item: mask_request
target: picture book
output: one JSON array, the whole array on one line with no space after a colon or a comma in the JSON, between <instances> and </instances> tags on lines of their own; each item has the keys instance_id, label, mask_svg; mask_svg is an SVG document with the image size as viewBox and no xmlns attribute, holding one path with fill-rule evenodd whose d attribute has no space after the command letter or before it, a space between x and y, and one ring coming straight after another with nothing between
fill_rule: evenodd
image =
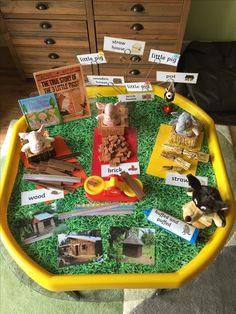
<instances>
[{"instance_id":1,"label":"picture book","mask_svg":"<svg viewBox=\"0 0 236 314\"><path fill-rule=\"evenodd\" d=\"M57 101L53 92L45 95L27 98L18 100L19 104L29 126L31 130L35 130L39 129L42 124L47 127L48 126L56 125L61 123L61 116L58 108Z\"/></svg>"},{"instance_id":2,"label":"picture book","mask_svg":"<svg viewBox=\"0 0 236 314\"><path fill-rule=\"evenodd\" d=\"M50 93L54 93L56 97L58 105L62 118L63 122L73 121L77 119L89 117L91 114L90 110L90 106L88 100L85 87L83 73L80 64L71 65L62 67L33 73L37 88L40 95Z\"/></svg>"}]
</instances>

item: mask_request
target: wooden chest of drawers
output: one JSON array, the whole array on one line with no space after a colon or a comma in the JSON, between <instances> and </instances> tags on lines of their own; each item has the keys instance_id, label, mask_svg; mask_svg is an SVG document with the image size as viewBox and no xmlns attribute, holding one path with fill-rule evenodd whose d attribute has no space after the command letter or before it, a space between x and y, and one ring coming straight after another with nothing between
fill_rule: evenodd
<instances>
[{"instance_id":1,"label":"wooden chest of drawers","mask_svg":"<svg viewBox=\"0 0 236 314\"><path fill-rule=\"evenodd\" d=\"M175 52L180 52L191 0L144 0L140 1L128 0L109 1L99 0L67 1L56 0L42 1L18 1L0 0L1 18L1 27L18 68L24 77L32 77L32 73L36 71L76 63L76 54L90 53L103 50L103 39L106 36L147 41L144 56L126 56L126 63L121 55L116 53L104 52L108 63L97 66L88 66L84 67L85 74L115 75L125 75L128 81L135 81L147 79L154 80L157 68L147 60L150 48ZM159 65L157 69L171 71L176 69L168 66Z\"/></svg>"}]
</instances>

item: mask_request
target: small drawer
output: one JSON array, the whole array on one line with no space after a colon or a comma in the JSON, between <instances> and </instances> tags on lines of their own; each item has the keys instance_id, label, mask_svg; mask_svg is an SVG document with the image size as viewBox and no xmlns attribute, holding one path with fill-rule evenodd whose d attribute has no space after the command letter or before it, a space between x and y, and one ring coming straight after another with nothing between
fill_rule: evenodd
<instances>
[{"instance_id":1,"label":"small drawer","mask_svg":"<svg viewBox=\"0 0 236 314\"><path fill-rule=\"evenodd\" d=\"M22 18L28 15L31 17L34 15L34 18L38 18L43 15L46 19L48 17L50 18L55 15L86 15L86 11L84 1L1 1L1 11L4 17L13 17L11 16Z\"/></svg>"},{"instance_id":2,"label":"small drawer","mask_svg":"<svg viewBox=\"0 0 236 314\"><path fill-rule=\"evenodd\" d=\"M169 23L147 22L119 22L118 24L114 21L110 22L102 21L97 21L95 25L96 25L96 31L98 35L107 35L112 37L112 35L119 38L128 38L132 39L133 38L138 40L138 38L149 39L176 39L178 35L179 29L179 23Z\"/></svg>"},{"instance_id":3,"label":"small drawer","mask_svg":"<svg viewBox=\"0 0 236 314\"><path fill-rule=\"evenodd\" d=\"M41 20L23 20L25 21L18 19L6 19L5 22L8 30L11 35L18 33L22 32L20 33L42 32L42 34L49 34L47 33L60 34L63 29L63 33L68 33L87 34L87 23L84 21L73 21L75 20L70 21L54 20L49 19Z\"/></svg>"},{"instance_id":4,"label":"small drawer","mask_svg":"<svg viewBox=\"0 0 236 314\"><path fill-rule=\"evenodd\" d=\"M43 48L48 48L55 49L60 48L69 49L73 48L82 49L86 52L85 53L89 52L89 44L87 34L83 35L67 34L61 34L57 35L52 33L47 33L49 34L45 35L38 33L33 36L22 36L21 34L17 34L12 36L11 40L14 46L18 47L19 46L31 47L36 48L36 47Z\"/></svg>"},{"instance_id":5,"label":"small drawer","mask_svg":"<svg viewBox=\"0 0 236 314\"><path fill-rule=\"evenodd\" d=\"M145 2L141 1L141 4L138 0L137 2L133 1L121 2L123 1L113 1L112 6L110 1L95 1L94 6L94 11L95 19L99 19L99 16L118 17L116 16L137 17L154 17L159 18L164 21L166 18L180 19L181 14L182 10L183 1L178 1L174 2L174 1L169 2L163 1L155 1Z\"/></svg>"},{"instance_id":6,"label":"small drawer","mask_svg":"<svg viewBox=\"0 0 236 314\"><path fill-rule=\"evenodd\" d=\"M87 50L69 49L66 48L68 47L54 49L54 47L47 48L43 48L39 49L38 47L16 47L16 52L22 64L29 64L35 62L33 63L42 64L48 64L68 62L74 63L78 62L77 58L76 57L77 54L83 54L88 52Z\"/></svg>"},{"instance_id":7,"label":"small drawer","mask_svg":"<svg viewBox=\"0 0 236 314\"><path fill-rule=\"evenodd\" d=\"M70 61L59 62L59 61L52 64L41 64L39 65L34 63L26 64L22 64L22 67L26 77L31 78L33 77L33 73L35 72L52 69L53 68L60 67L73 64L76 62L68 62ZM93 75L91 66L85 66L87 67L83 67L84 78L86 79L86 75Z\"/></svg>"}]
</instances>

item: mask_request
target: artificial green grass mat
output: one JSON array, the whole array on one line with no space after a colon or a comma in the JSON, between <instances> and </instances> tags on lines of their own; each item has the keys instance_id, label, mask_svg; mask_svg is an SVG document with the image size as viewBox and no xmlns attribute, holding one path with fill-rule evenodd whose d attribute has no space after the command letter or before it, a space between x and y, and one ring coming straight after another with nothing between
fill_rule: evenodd
<instances>
[{"instance_id":1,"label":"artificial green grass mat","mask_svg":"<svg viewBox=\"0 0 236 314\"><path fill-rule=\"evenodd\" d=\"M58 259L57 236L26 245L21 244L19 229L21 222L33 214L45 209L45 204L36 204L28 206L21 206L21 197L20 192L34 189L33 185L20 180L25 170L21 162L8 209L8 223L13 235L30 257L47 270L53 273L60 274L125 273L153 273L174 272L194 258L204 246L215 230L214 226L200 231L198 239L195 245L191 245L186 241L149 223L143 213L142 209L158 208L177 218L182 219L182 205L191 200L186 194L186 188L165 185L165 180L157 177L150 176L145 173L153 148L159 128L161 123L169 123L172 116L164 115L161 109L164 103L163 99L156 96L154 100L129 104L129 126L137 128L138 157L141 173L139 177L143 183L146 197L136 205L132 215L80 217L65 219L66 233L97 229L101 230L103 249L103 262L97 262L58 268ZM108 253L109 249L109 231L111 227L149 227L156 230L155 239L155 265L148 265L124 263L109 259ZM84 168L86 174L90 175L93 139L93 130L97 124L96 118L97 112L96 108L92 104L92 117L48 128L51 136L62 135L71 151L80 151L81 155L77 158ZM86 198L83 187L57 201L58 213L70 211L74 209L75 204L92 203ZM208 177L209 186L215 186L215 178L210 161L207 165L199 162L196 175ZM100 97L97 101L110 102L117 102L116 97ZM202 150L208 152L207 142L205 138ZM175 110L181 110L175 106Z\"/></svg>"}]
</instances>

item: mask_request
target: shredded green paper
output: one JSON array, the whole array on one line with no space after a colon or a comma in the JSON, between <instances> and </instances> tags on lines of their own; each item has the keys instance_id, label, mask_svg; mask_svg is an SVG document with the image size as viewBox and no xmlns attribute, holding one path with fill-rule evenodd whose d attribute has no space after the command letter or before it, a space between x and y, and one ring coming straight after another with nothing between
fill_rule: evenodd
<instances>
[{"instance_id":1,"label":"shredded green paper","mask_svg":"<svg viewBox=\"0 0 236 314\"><path fill-rule=\"evenodd\" d=\"M195 245L191 245L186 241L148 222L141 209L157 208L177 218L182 219L182 205L191 200L186 194L186 188L165 185L165 180L145 174L146 170L154 145L160 124L170 122L171 116L164 115L161 108L164 104L164 100L156 96L154 100L129 104L129 126L137 128L138 157L141 173L139 177L143 184L146 196L142 201L137 203L132 215L77 217L65 219L66 233L101 229L103 252L103 261L58 268L58 245L57 234L50 238L27 245L22 244L19 231L22 222L41 210L45 210L46 205L42 203L33 205L21 206L21 192L34 189L34 185L25 182L21 179L25 169L21 161L8 209L8 223L14 237L28 255L41 266L54 274L75 274L144 273L153 273L174 272L193 259L205 245L216 228L212 227L200 231L198 239ZM108 258L109 241L109 231L111 227L149 227L156 230L155 237L155 265L149 265L117 262ZM82 164L87 175L90 175L92 157L93 131L97 124L96 118L97 112L96 108L92 104L92 117L71 122L48 128L51 136L61 135L64 139L71 151L80 151L81 155L77 159ZM83 186L74 192L67 195L62 199L56 201L58 213L67 212L74 209L75 204L87 204L92 203L85 196ZM205 164L199 162L196 175L208 177L209 185L215 186L215 176L210 162ZM100 97L97 101L108 102L117 102L116 97ZM207 142L205 138L202 150L208 152ZM175 106L175 112L181 109Z\"/></svg>"}]
</instances>

